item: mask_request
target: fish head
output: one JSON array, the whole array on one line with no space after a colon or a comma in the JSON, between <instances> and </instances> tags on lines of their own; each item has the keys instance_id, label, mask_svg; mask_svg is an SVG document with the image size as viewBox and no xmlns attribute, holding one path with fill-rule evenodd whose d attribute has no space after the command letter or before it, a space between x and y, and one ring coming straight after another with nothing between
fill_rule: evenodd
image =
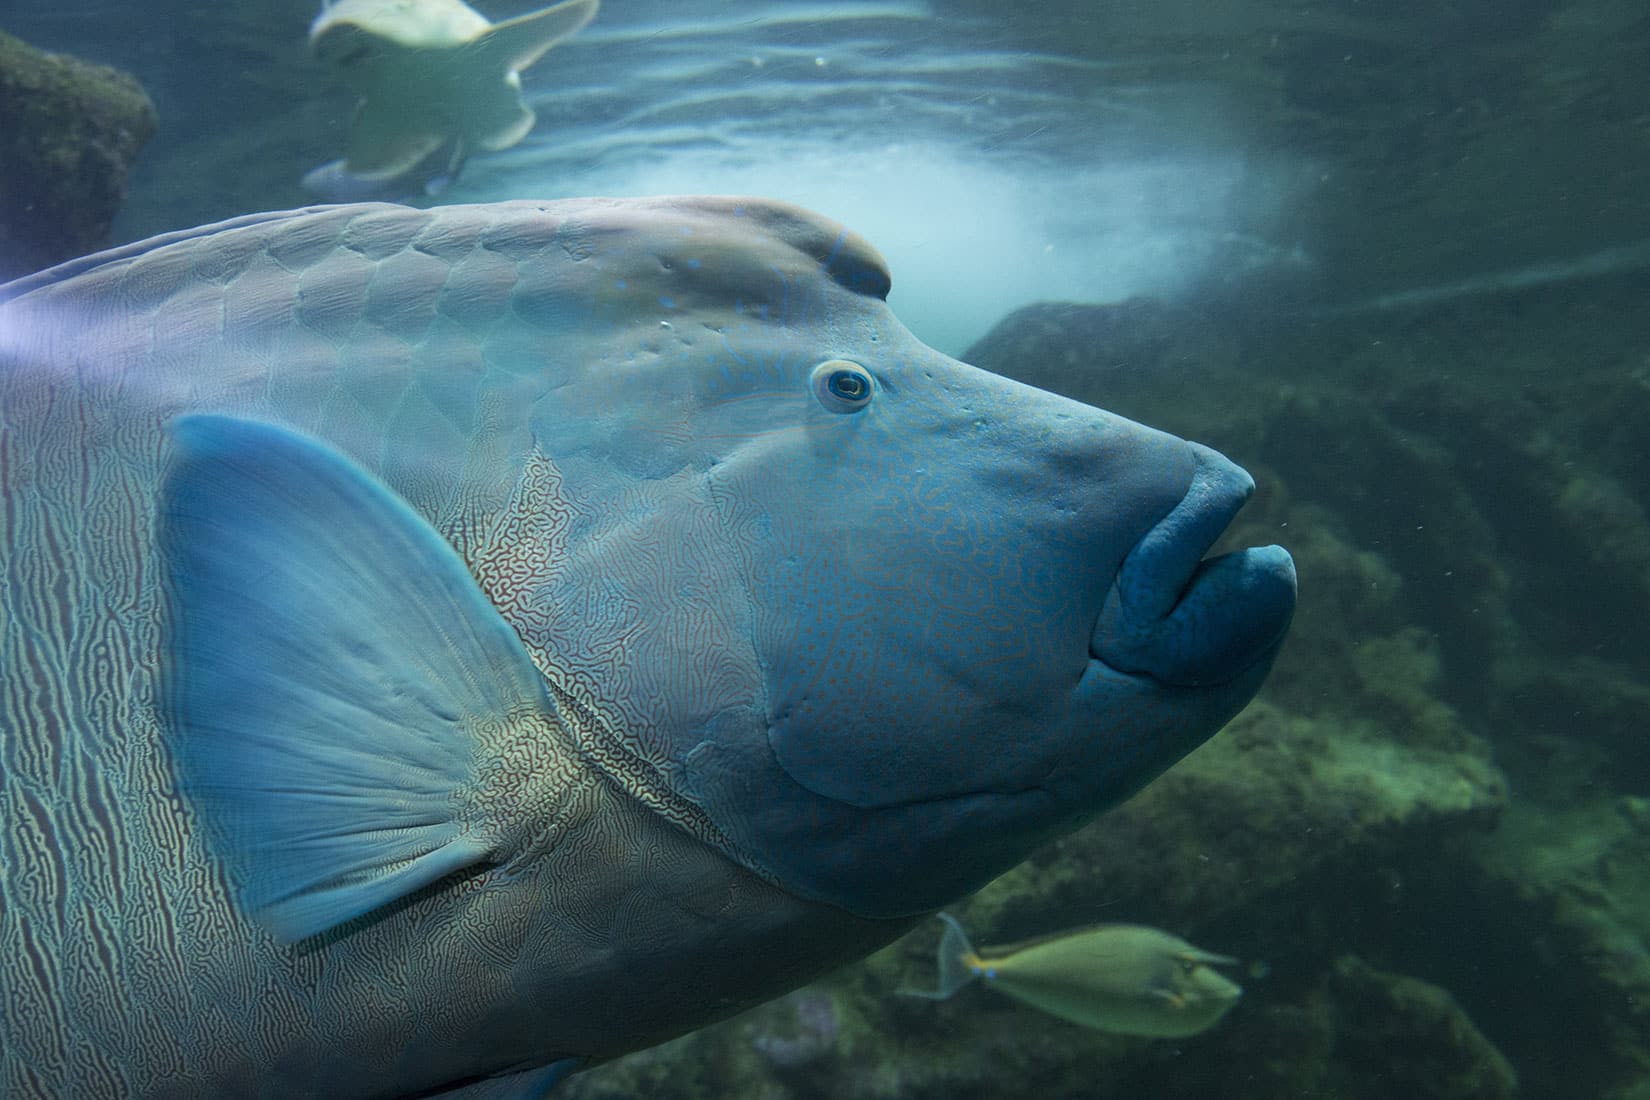
<instances>
[{"instance_id":1,"label":"fish head","mask_svg":"<svg viewBox=\"0 0 1650 1100\"><path fill-rule=\"evenodd\" d=\"M518 283L516 316L543 330L602 332L587 349L557 348L581 364L544 399L533 433L575 501L568 549L527 640L555 667L590 659L591 629L624 637L581 672L591 682L626 682L628 747L677 795L702 809L740 860L799 895L877 918L923 912L980 886L1045 842L1127 796L1217 730L1259 687L1292 615L1296 588L1291 558L1276 546L1204 558L1254 487L1249 475L1210 449L970 366L923 345L888 310L889 272L871 245L831 222L785 204L733 199L672 200L593 207L558 229L558 266L537 289ZM583 292L558 294L575 269Z\"/></svg>"},{"instance_id":2,"label":"fish head","mask_svg":"<svg viewBox=\"0 0 1650 1100\"><path fill-rule=\"evenodd\" d=\"M322 9L310 26L309 41L312 53L320 61L339 70L347 76L380 63L397 50L449 48L474 39L492 26L488 20L459 0L340 0Z\"/></svg>"},{"instance_id":3,"label":"fish head","mask_svg":"<svg viewBox=\"0 0 1650 1100\"><path fill-rule=\"evenodd\" d=\"M1185 945L1187 949L1170 958L1167 976L1155 989L1156 995L1152 1000L1153 1011L1143 1018L1142 1033L1168 1037L1190 1036L1210 1027L1236 1005L1243 995L1242 988L1215 967L1236 965L1237 960L1228 957L1213 955Z\"/></svg>"}]
</instances>

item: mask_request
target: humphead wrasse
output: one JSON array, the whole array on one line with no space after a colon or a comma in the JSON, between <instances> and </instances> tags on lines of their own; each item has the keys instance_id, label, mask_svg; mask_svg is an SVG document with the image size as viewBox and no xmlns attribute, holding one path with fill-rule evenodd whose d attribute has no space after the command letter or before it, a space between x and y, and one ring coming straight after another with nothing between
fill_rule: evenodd
<instances>
[{"instance_id":1,"label":"humphead wrasse","mask_svg":"<svg viewBox=\"0 0 1650 1100\"><path fill-rule=\"evenodd\" d=\"M0 287L0 1095L37 1097L370 1097L532 1094L561 1074L727 1016L877 948L1147 782L1222 725L1261 684L1294 609L1294 568L1276 546L1204 558L1253 489L1248 475L1212 450L959 363L919 343L886 308L889 274L870 244L813 213L757 199L659 198L442 207L348 206L252 216L117 249Z\"/></svg>"},{"instance_id":2,"label":"humphead wrasse","mask_svg":"<svg viewBox=\"0 0 1650 1100\"><path fill-rule=\"evenodd\" d=\"M1049 935L1029 942L975 951L960 925L949 913L938 914L945 925L938 955L939 985L933 992L905 991L929 999L947 999L972 981L980 981L1020 1001L1071 1022L1115 1033L1158 1038L1186 1038L1215 1024L1240 998L1243 990L1216 968L1236 966L1238 959L1206 952L1160 929L1140 925L1105 924Z\"/></svg>"}]
</instances>

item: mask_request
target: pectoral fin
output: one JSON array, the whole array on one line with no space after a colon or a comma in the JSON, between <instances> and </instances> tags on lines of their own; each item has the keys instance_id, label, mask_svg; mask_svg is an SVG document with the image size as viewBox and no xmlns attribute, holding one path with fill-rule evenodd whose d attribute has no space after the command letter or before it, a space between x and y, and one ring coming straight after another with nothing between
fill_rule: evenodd
<instances>
[{"instance_id":1,"label":"pectoral fin","mask_svg":"<svg viewBox=\"0 0 1650 1100\"><path fill-rule=\"evenodd\" d=\"M291 941L316 934L401 899L449 875L498 859L499 829L477 807L477 730L534 707L551 712L542 680L515 633L486 599L454 550L406 503L344 456L315 440L278 426L222 416L188 416L170 425L174 457L162 484L156 521L167 599L158 705L173 742L181 787L202 815L249 911L278 937Z\"/></svg>"},{"instance_id":2,"label":"pectoral fin","mask_svg":"<svg viewBox=\"0 0 1650 1100\"><path fill-rule=\"evenodd\" d=\"M494 152L509 148L519 143L532 129L536 121L536 115L532 110L521 103L518 95L512 93L508 96L499 96L483 110L475 107L470 120L477 144L483 151Z\"/></svg>"},{"instance_id":3,"label":"pectoral fin","mask_svg":"<svg viewBox=\"0 0 1650 1100\"><path fill-rule=\"evenodd\" d=\"M391 179L408 173L449 140L448 135L425 120L409 118L398 105L367 97L359 103L351 125L345 168L350 175L367 180Z\"/></svg>"},{"instance_id":4,"label":"pectoral fin","mask_svg":"<svg viewBox=\"0 0 1650 1100\"><path fill-rule=\"evenodd\" d=\"M534 63L549 49L574 35L594 18L599 8L599 0L566 0L560 4L498 23L478 37L472 45L487 57L489 64L506 71L517 71Z\"/></svg>"}]
</instances>

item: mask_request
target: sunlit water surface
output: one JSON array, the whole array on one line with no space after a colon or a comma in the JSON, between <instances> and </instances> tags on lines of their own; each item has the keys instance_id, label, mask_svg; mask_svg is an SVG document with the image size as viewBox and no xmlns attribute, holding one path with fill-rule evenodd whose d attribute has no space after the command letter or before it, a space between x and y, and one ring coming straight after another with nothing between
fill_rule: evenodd
<instances>
[{"instance_id":1,"label":"sunlit water surface","mask_svg":"<svg viewBox=\"0 0 1650 1100\"><path fill-rule=\"evenodd\" d=\"M1289 201L1311 178L1310 166L1260 157L1247 147L1240 113L1215 86L1163 78L1151 62L1117 63L1017 49L995 20L942 18L921 4L740 4L685 2L664 7L606 4L597 23L525 75L541 123L521 146L474 159L441 201L698 192L762 194L814 207L860 231L885 254L895 275L892 304L909 327L941 350L960 352L1010 309L1037 300L1113 301L1144 293L1171 297L1242 279L1249 273L1307 266L1310 243L1290 235Z\"/></svg>"}]
</instances>

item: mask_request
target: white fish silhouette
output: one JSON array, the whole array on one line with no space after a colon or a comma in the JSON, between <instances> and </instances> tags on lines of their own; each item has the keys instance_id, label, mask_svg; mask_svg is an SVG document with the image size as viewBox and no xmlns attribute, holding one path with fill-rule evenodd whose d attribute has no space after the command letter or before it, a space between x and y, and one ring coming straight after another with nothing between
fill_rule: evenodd
<instances>
[{"instance_id":1,"label":"white fish silhouette","mask_svg":"<svg viewBox=\"0 0 1650 1100\"><path fill-rule=\"evenodd\" d=\"M598 12L599 0L572 0L495 25L460 0L339 0L325 7L310 28L310 44L317 58L336 69L361 98L351 125L347 156L307 175L306 187L330 191L341 185L353 194L378 183L392 186L443 150L448 152L431 175L453 178L472 150L497 151L518 143L533 128L535 113L522 102L519 72L588 24Z\"/></svg>"}]
</instances>

